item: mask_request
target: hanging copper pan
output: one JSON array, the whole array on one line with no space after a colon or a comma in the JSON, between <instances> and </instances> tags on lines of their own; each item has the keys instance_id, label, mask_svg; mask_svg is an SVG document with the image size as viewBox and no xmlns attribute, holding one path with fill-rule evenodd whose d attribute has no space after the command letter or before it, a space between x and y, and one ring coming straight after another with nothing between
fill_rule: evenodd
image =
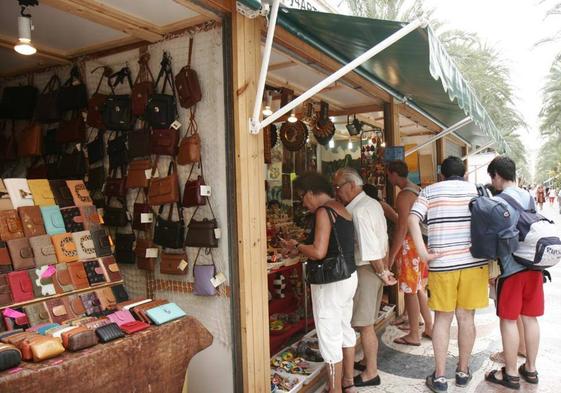
<instances>
[{"instance_id":1,"label":"hanging copper pan","mask_svg":"<svg viewBox=\"0 0 561 393\"><path fill-rule=\"evenodd\" d=\"M280 133L280 138L283 144L287 150L292 151L296 151L301 149L305 145L308 134L308 130L306 125L302 121L298 120L297 122L291 123L287 121L281 126Z\"/></svg>"},{"instance_id":2,"label":"hanging copper pan","mask_svg":"<svg viewBox=\"0 0 561 393\"><path fill-rule=\"evenodd\" d=\"M328 143L335 133L335 126L329 118L329 104L322 101L320 107L320 112L318 120L316 126L313 130L314 135L320 144L324 144Z\"/></svg>"}]
</instances>

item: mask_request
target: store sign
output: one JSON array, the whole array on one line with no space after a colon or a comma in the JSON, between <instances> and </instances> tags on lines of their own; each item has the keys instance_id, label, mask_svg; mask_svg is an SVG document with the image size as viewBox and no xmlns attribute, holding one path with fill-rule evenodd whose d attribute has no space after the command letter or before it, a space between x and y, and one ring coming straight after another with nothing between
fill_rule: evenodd
<instances>
[{"instance_id":1,"label":"store sign","mask_svg":"<svg viewBox=\"0 0 561 393\"><path fill-rule=\"evenodd\" d=\"M404 160L405 158L405 151L404 146L397 146L393 147L386 147L384 150L384 161Z\"/></svg>"},{"instance_id":2,"label":"store sign","mask_svg":"<svg viewBox=\"0 0 561 393\"><path fill-rule=\"evenodd\" d=\"M304 10L315 11L325 10L325 7L319 6L319 8L318 9L317 1L301 0L282 0L282 4L290 8L295 8Z\"/></svg>"}]
</instances>

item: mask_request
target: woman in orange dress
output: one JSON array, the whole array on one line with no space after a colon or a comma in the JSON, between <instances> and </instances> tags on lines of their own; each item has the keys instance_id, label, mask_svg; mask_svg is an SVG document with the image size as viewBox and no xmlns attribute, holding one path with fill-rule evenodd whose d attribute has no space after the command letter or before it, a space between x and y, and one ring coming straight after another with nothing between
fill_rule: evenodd
<instances>
[{"instance_id":1,"label":"woman in orange dress","mask_svg":"<svg viewBox=\"0 0 561 393\"><path fill-rule=\"evenodd\" d=\"M545 202L545 191L543 185L540 185L537 190L536 193L537 204L538 204L540 212L542 209L543 211L543 205Z\"/></svg>"}]
</instances>

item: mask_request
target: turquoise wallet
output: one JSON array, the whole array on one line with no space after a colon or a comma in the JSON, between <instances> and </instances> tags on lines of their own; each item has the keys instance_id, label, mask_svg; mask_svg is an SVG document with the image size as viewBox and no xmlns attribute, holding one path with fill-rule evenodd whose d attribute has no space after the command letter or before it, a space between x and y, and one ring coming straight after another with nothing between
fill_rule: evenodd
<instances>
[{"instance_id":1,"label":"turquoise wallet","mask_svg":"<svg viewBox=\"0 0 561 393\"><path fill-rule=\"evenodd\" d=\"M52 205L48 206L42 206L40 207L46 231L49 235L53 235L65 233L66 231L63 218L58 205Z\"/></svg>"},{"instance_id":2,"label":"turquoise wallet","mask_svg":"<svg viewBox=\"0 0 561 393\"><path fill-rule=\"evenodd\" d=\"M38 330L37 328L37 333L44 335L46 331L50 329L61 325L57 324L58 323L52 323L41 327Z\"/></svg>"},{"instance_id":3,"label":"turquoise wallet","mask_svg":"<svg viewBox=\"0 0 561 393\"><path fill-rule=\"evenodd\" d=\"M179 318L186 316L185 312L178 306L174 303L169 303L147 310L146 313L151 320L157 325L161 325Z\"/></svg>"}]
</instances>

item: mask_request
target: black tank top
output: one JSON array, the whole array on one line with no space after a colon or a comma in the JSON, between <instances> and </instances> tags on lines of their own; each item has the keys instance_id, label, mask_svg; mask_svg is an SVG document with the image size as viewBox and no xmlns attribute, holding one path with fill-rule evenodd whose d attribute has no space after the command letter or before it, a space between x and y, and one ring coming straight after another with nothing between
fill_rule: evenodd
<instances>
[{"instance_id":1,"label":"black tank top","mask_svg":"<svg viewBox=\"0 0 561 393\"><path fill-rule=\"evenodd\" d=\"M351 272L356 271L356 266L354 258L354 228L352 220L348 220L338 214L333 208L326 206L322 206L319 208L325 208L332 223L335 216L335 223L333 224L329 240L328 249L325 258L335 257L338 256L339 252L335 235L334 230L336 230L344 257ZM316 220L314 216L311 225L311 231L305 244L313 244L315 235L315 230Z\"/></svg>"}]
</instances>

